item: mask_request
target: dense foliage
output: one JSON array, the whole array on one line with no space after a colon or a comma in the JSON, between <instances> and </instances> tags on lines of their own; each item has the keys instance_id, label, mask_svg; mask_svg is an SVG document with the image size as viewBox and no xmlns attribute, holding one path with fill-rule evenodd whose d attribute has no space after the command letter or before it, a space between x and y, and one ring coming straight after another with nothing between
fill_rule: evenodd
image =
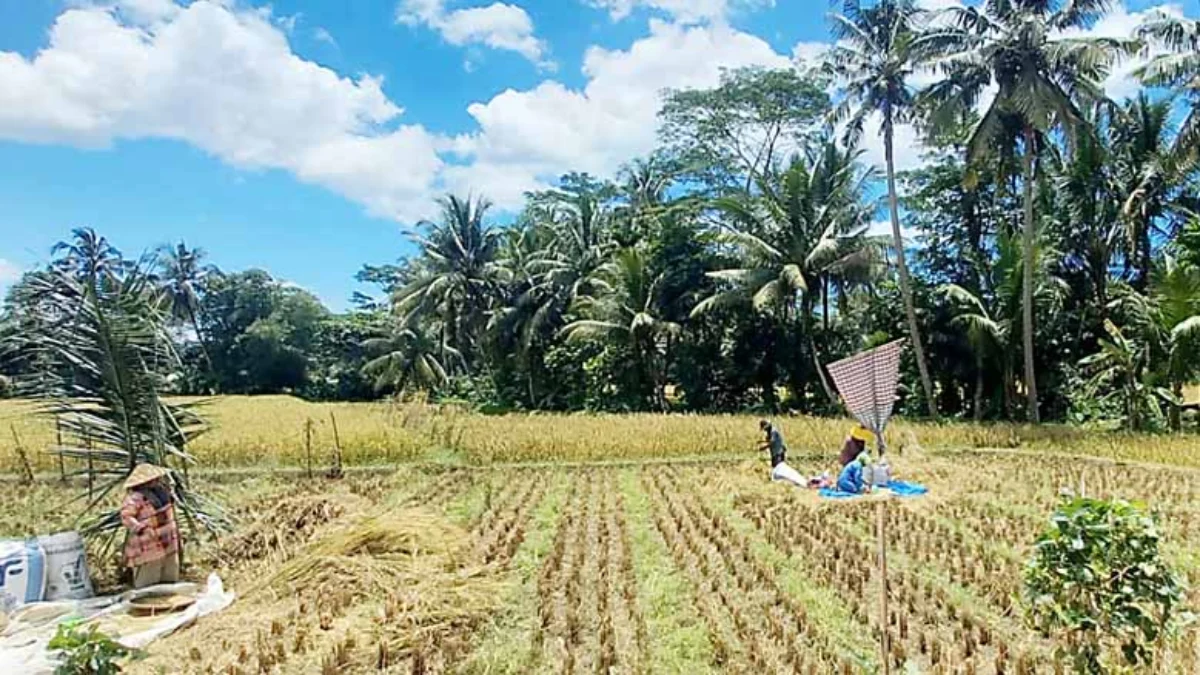
<instances>
[{"instance_id":1,"label":"dense foliage","mask_svg":"<svg viewBox=\"0 0 1200 675\"><path fill-rule=\"evenodd\" d=\"M380 290L373 296L355 294L353 311L331 314L314 296L257 270L229 273L203 264L204 252L178 244L161 252L155 276L183 363L170 381L182 393L294 393L321 399L361 399L416 390L500 409L704 410L789 409L823 414L839 406L822 364L887 339L909 338L900 406L908 414L994 419L1096 421L1143 429L1184 427L1186 388L1200 377L1200 115L1200 29L1194 21L1164 15L1147 21L1134 40L1067 38L1103 17L1104 2L991 2L929 15L907 0L845 4L833 22L839 45L821 61L782 70L745 69L728 72L714 89L668 91L661 111L660 148L607 181L576 173L529 197L515 216L493 213L486 199L446 196L440 218L416 226L410 255L390 264L366 264L357 279ZM1100 85L1116 61L1141 50L1157 56L1138 72L1146 87L1129 101L1109 101ZM40 271L11 289L0 331L23 332L31 314L25 298ZM927 148L918 169L897 172L897 155L911 161L912 147L895 147L898 125L914 125ZM867 164L864 145L877 127L886 152L879 170ZM10 375L34 367L21 360L3 366Z\"/></svg>"}]
</instances>

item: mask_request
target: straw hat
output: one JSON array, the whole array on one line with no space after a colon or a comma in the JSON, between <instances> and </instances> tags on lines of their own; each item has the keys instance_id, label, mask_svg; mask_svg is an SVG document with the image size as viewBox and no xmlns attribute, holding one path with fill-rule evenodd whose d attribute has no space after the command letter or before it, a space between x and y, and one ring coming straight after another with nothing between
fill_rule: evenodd
<instances>
[{"instance_id":1,"label":"straw hat","mask_svg":"<svg viewBox=\"0 0 1200 675\"><path fill-rule=\"evenodd\" d=\"M124 484L125 489L130 489L153 481L163 477L169 474L169 470L159 466L147 463L143 463L136 466L132 473L129 475Z\"/></svg>"},{"instance_id":2,"label":"straw hat","mask_svg":"<svg viewBox=\"0 0 1200 675\"><path fill-rule=\"evenodd\" d=\"M874 433L867 429L861 425L858 425L851 429L851 437L864 443L873 441L875 437Z\"/></svg>"}]
</instances>

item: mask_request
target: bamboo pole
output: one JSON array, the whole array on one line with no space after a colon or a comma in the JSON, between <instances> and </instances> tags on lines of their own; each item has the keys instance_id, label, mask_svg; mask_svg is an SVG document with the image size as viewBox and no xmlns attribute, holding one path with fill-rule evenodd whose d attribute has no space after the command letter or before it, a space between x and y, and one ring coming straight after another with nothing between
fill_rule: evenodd
<instances>
[{"instance_id":1,"label":"bamboo pole","mask_svg":"<svg viewBox=\"0 0 1200 675\"><path fill-rule=\"evenodd\" d=\"M62 437L62 431L60 417L56 415L55 418L56 440L56 450L58 454L60 473L60 482L66 483L65 462L62 452L62 446L63 442Z\"/></svg>"},{"instance_id":2,"label":"bamboo pole","mask_svg":"<svg viewBox=\"0 0 1200 675\"><path fill-rule=\"evenodd\" d=\"M340 443L340 437L334 413L331 409L330 415L334 438L335 451L334 456L334 461L330 471L330 477L335 478L341 478L343 474L342 463L342 449Z\"/></svg>"},{"instance_id":3,"label":"bamboo pole","mask_svg":"<svg viewBox=\"0 0 1200 675\"><path fill-rule=\"evenodd\" d=\"M87 451L87 482L88 486L89 504L93 497L94 485L94 460L92 452L92 443L90 434L85 428L84 436L84 440Z\"/></svg>"},{"instance_id":4,"label":"bamboo pole","mask_svg":"<svg viewBox=\"0 0 1200 675\"><path fill-rule=\"evenodd\" d=\"M313 422L311 418L306 418L304 429L306 468L307 479L311 481L313 477L312 470L312 440Z\"/></svg>"},{"instance_id":5,"label":"bamboo pole","mask_svg":"<svg viewBox=\"0 0 1200 675\"><path fill-rule=\"evenodd\" d=\"M14 449L18 462L17 470L19 484L28 486L33 484L34 480L34 473L27 454L16 429L15 424L10 424L10 428L14 441Z\"/></svg>"},{"instance_id":6,"label":"bamboo pole","mask_svg":"<svg viewBox=\"0 0 1200 675\"><path fill-rule=\"evenodd\" d=\"M878 502L877 511L878 558L880 579L881 635L880 641L881 671L884 675L890 675L889 615L888 598L888 579L886 555L886 511L887 499L882 499Z\"/></svg>"}]
</instances>

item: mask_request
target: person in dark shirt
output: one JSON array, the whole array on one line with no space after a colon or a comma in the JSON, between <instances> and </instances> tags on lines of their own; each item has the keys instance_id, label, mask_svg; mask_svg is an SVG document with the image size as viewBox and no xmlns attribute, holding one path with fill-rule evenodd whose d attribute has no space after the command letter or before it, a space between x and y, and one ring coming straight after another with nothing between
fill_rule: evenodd
<instances>
[{"instance_id":1,"label":"person in dark shirt","mask_svg":"<svg viewBox=\"0 0 1200 675\"><path fill-rule=\"evenodd\" d=\"M779 430L767 420L763 419L759 425L765 439L760 443L759 451L768 450L772 467L771 474L771 480L784 480L802 487L806 486L806 481L796 470L786 464L787 447Z\"/></svg>"}]
</instances>

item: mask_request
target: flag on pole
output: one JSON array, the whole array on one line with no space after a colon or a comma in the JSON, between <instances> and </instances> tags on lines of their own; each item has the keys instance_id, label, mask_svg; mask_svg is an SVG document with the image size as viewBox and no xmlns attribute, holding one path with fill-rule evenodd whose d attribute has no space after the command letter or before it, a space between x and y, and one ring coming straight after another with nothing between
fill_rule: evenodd
<instances>
[{"instance_id":1,"label":"flag on pole","mask_svg":"<svg viewBox=\"0 0 1200 675\"><path fill-rule=\"evenodd\" d=\"M881 452L883 448L883 432L892 414L897 388L901 351L905 341L900 339L829 364L827 368L848 410L862 425L876 434Z\"/></svg>"}]
</instances>

